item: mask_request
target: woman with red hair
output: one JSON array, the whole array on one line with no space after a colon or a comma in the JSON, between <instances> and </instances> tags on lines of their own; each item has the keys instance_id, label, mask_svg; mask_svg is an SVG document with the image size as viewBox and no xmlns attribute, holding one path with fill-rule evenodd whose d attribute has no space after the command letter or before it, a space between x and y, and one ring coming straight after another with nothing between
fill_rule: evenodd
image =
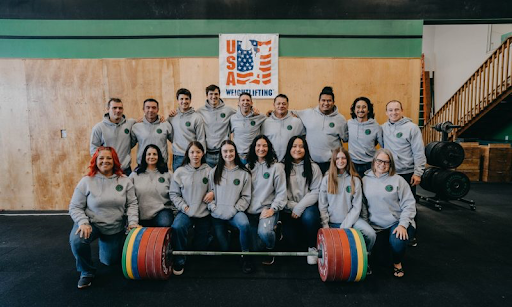
<instances>
[{"instance_id":1,"label":"woman with red hair","mask_svg":"<svg viewBox=\"0 0 512 307\"><path fill-rule=\"evenodd\" d=\"M79 289L89 287L96 271L91 258L90 244L99 238L99 251L100 261L106 265L114 264L120 260L124 237L125 224L124 215L127 215L128 223L128 230L138 226L138 204L133 184L123 173L117 154L113 148L100 146L96 151L91 159L88 174L81 179L74 191L69 207L69 213L74 222L73 228L70 234L70 245L76 260L77 271L81 273L78 285Z\"/></svg>"}]
</instances>

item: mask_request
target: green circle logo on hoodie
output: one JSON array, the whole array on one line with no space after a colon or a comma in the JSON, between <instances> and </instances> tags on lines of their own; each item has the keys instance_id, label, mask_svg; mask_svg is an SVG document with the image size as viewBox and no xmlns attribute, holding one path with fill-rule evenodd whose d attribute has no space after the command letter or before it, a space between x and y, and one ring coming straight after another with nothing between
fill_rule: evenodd
<instances>
[{"instance_id":1,"label":"green circle logo on hoodie","mask_svg":"<svg viewBox=\"0 0 512 307\"><path fill-rule=\"evenodd\" d=\"M267 179L271 176L270 175L268 172L265 172L263 175L264 178Z\"/></svg>"},{"instance_id":2,"label":"green circle logo on hoodie","mask_svg":"<svg viewBox=\"0 0 512 307\"><path fill-rule=\"evenodd\" d=\"M236 179L233 181L234 185L238 186L240 184L240 180L238 179Z\"/></svg>"},{"instance_id":3,"label":"green circle logo on hoodie","mask_svg":"<svg viewBox=\"0 0 512 307\"><path fill-rule=\"evenodd\" d=\"M184 124L188 127L192 126L190 125L192 124L188 121Z\"/></svg>"},{"instance_id":4,"label":"green circle logo on hoodie","mask_svg":"<svg viewBox=\"0 0 512 307\"><path fill-rule=\"evenodd\" d=\"M129 134L130 130L129 132L129 129L125 128L127 129L124 130L125 134Z\"/></svg>"},{"instance_id":5,"label":"green circle logo on hoodie","mask_svg":"<svg viewBox=\"0 0 512 307\"><path fill-rule=\"evenodd\" d=\"M370 129L366 129L365 132L366 135L370 135L371 134L371 130Z\"/></svg>"},{"instance_id":6,"label":"green circle logo on hoodie","mask_svg":"<svg viewBox=\"0 0 512 307\"><path fill-rule=\"evenodd\" d=\"M225 113L221 113L220 116L221 118L225 118L226 116L226 114Z\"/></svg>"},{"instance_id":7,"label":"green circle logo on hoodie","mask_svg":"<svg viewBox=\"0 0 512 307\"><path fill-rule=\"evenodd\" d=\"M123 186L121 185L117 185L116 188L117 191L120 192L123 190Z\"/></svg>"},{"instance_id":8,"label":"green circle logo on hoodie","mask_svg":"<svg viewBox=\"0 0 512 307\"><path fill-rule=\"evenodd\" d=\"M202 181L203 181L204 184L207 184L208 182L208 178L204 177Z\"/></svg>"},{"instance_id":9,"label":"green circle logo on hoodie","mask_svg":"<svg viewBox=\"0 0 512 307\"><path fill-rule=\"evenodd\" d=\"M329 122L329 127L331 128L335 127L335 125L332 121L330 124Z\"/></svg>"},{"instance_id":10,"label":"green circle logo on hoodie","mask_svg":"<svg viewBox=\"0 0 512 307\"><path fill-rule=\"evenodd\" d=\"M351 193L351 186L347 186L346 188L346 192L349 193Z\"/></svg>"},{"instance_id":11,"label":"green circle logo on hoodie","mask_svg":"<svg viewBox=\"0 0 512 307\"><path fill-rule=\"evenodd\" d=\"M387 185L385 188L386 191L388 192L392 192L393 190L393 186L391 185Z\"/></svg>"},{"instance_id":12,"label":"green circle logo on hoodie","mask_svg":"<svg viewBox=\"0 0 512 307\"><path fill-rule=\"evenodd\" d=\"M163 133L162 132L162 129L158 129L155 131L159 134Z\"/></svg>"},{"instance_id":13,"label":"green circle logo on hoodie","mask_svg":"<svg viewBox=\"0 0 512 307\"><path fill-rule=\"evenodd\" d=\"M401 138L403 134L401 133L403 132L398 132L396 135L397 138Z\"/></svg>"},{"instance_id":14,"label":"green circle logo on hoodie","mask_svg":"<svg viewBox=\"0 0 512 307\"><path fill-rule=\"evenodd\" d=\"M255 126L256 122L254 120L250 122L251 126Z\"/></svg>"},{"instance_id":15,"label":"green circle logo on hoodie","mask_svg":"<svg viewBox=\"0 0 512 307\"><path fill-rule=\"evenodd\" d=\"M161 177L157 180L161 183L164 183L165 181L166 180L162 177Z\"/></svg>"},{"instance_id":16,"label":"green circle logo on hoodie","mask_svg":"<svg viewBox=\"0 0 512 307\"><path fill-rule=\"evenodd\" d=\"M287 130L292 130L292 126L290 125L288 125L287 128Z\"/></svg>"}]
</instances>

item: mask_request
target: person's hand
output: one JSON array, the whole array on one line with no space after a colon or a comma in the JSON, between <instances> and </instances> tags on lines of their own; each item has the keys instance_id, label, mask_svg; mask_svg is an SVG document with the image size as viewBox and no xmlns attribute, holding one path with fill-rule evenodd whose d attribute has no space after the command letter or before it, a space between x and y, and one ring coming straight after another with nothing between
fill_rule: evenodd
<instances>
[{"instance_id":1,"label":"person's hand","mask_svg":"<svg viewBox=\"0 0 512 307\"><path fill-rule=\"evenodd\" d=\"M160 118L160 123L162 123L166 121L166 118L163 116L158 117Z\"/></svg>"},{"instance_id":2,"label":"person's hand","mask_svg":"<svg viewBox=\"0 0 512 307\"><path fill-rule=\"evenodd\" d=\"M129 231L133 230L131 229L142 227L141 225L137 224L130 224L127 229Z\"/></svg>"},{"instance_id":3,"label":"person's hand","mask_svg":"<svg viewBox=\"0 0 512 307\"><path fill-rule=\"evenodd\" d=\"M253 113L253 114L257 116L258 115L260 115L260 113L259 109L253 107L252 109Z\"/></svg>"},{"instance_id":4,"label":"person's hand","mask_svg":"<svg viewBox=\"0 0 512 307\"><path fill-rule=\"evenodd\" d=\"M410 183L413 186L419 185L421 181L421 177L417 175L412 175Z\"/></svg>"},{"instance_id":5,"label":"person's hand","mask_svg":"<svg viewBox=\"0 0 512 307\"><path fill-rule=\"evenodd\" d=\"M267 117L270 117L273 111L274 110L268 110L266 114Z\"/></svg>"},{"instance_id":6,"label":"person's hand","mask_svg":"<svg viewBox=\"0 0 512 307\"><path fill-rule=\"evenodd\" d=\"M81 224L75 233L75 235L79 234L80 238L88 239L90 236L92 232L92 226L88 224Z\"/></svg>"},{"instance_id":7,"label":"person's hand","mask_svg":"<svg viewBox=\"0 0 512 307\"><path fill-rule=\"evenodd\" d=\"M393 234L395 234L397 239L403 240L407 240L408 238L408 236L407 229L401 225L400 225L394 229Z\"/></svg>"},{"instance_id":8,"label":"person's hand","mask_svg":"<svg viewBox=\"0 0 512 307\"><path fill-rule=\"evenodd\" d=\"M271 208L267 209L266 207L265 210L264 208L260 214L260 219L262 219L270 217L274 215L274 210Z\"/></svg>"},{"instance_id":9,"label":"person's hand","mask_svg":"<svg viewBox=\"0 0 512 307\"><path fill-rule=\"evenodd\" d=\"M189 207L190 206L186 205L184 207L183 205L183 210L186 214L189 210Z\"/></svg>"},{"instance_id":10,"label":"person's hand","mask_svg":"<svg viewBox=\"0 0 512 307\"><path fill-rule=\"evenodd\" d=\"M295 219L299 218L300 216L292 212L291 217Z\"/></svg>"},{"instance_id":11,"label":"person's hand","mask_svg":"<svg viewBox=\"0 0 512 307\"><path fill-rule=\"evenodd\" d=\"M174 117L178 114L176 110L175 111L174 109L169 112L169 117Z\"/></svg>"},{"instance_id":12,"label":"person's hand","mask_svg":"<svg viewBox=\"0 0 512 307\"><path fill-rule=\"evenodd\" d=\"M212 202L214 198L214 193L215 192L211 191L209 192L204 196L203 201L203 202L208 203Z\"/></svg>"}]
</instances>

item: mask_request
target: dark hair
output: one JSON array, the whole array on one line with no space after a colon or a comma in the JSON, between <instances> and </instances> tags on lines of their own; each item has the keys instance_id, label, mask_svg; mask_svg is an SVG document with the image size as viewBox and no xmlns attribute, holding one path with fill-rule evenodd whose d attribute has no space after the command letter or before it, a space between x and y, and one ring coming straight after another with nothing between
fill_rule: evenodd
<instances>
[{"instance_id":1,"label":"dark hair","mask_svg":"<svg viewBox=\"0 0 512 307\"><path fill-rule=\"evenodd\" d=\"M252 101L252 95L250 93L246 92L242 92L239 96L239 101L241 97L241 96L245 95L250 97Z\"/></svg>"},{"instance_id":2,"label":"dark hair","mask_svg":"<svg viewBox=\"0 0 512 307\"><path fill-rule=\"evenodd\" d=\"M213 92L216 90L218 90L220 94L220 88L216 85L212 84L206 87L206 94L207 96L208 92L212 91Z\"/></svg>"},{"instance_id":3,"label":"dark hair","mask_svg":"<svg viewBox=\"0 0 512 307\"><path fill-rule=\"evenodd\" d=\"M185 155L182 163L181 166L185 166L190 163L189 152L189 151L193 145L199 148L203 153L203 155L201 159L201 164L202 164L206 163L205 156L205 151L203 146L200 142L196 141L191 141L188 146L185 152Z\"/></svg>"},{"instance_id":4,"label":"dark hair","mask_svg":"<svg viewBox=\"0 0 512 307\"><path fill-rule=\"evenodd\" d=\"M256 154L256 144L258 140L263 139L267 142L268 147L268 151L266 156L265 157L265 161L267 165L267 167L269 167L278 160L272 144L270 140L264 135L259 135L254 138L254 139L250 147L248 156L247 158L249 169L253 169L255 164L258 159L257 155Z\"/></svg>"},{"instance_id":5,"label":"dark hair","mask_svg":"<svg viewBox=\"0 0 512 307\"><path fill-rule=\"evenodd\" d=\"M293 146L294 140L298 139L302 140L305 152L303 159L304 163L304 175L306 179L306 184L308 185L311 183L313 175L311 159L307 142L305 136L293 136L289 141L287 147L286 153L284 158L284 162L286 178L287 182L289 182L289 178L293 167L293 158L290 153Z\"/></svg>"},{"instance_id":6,"label":"dark hair","mask_svg":"<svg viewBox=\"0 0 512 307\"><path fill-rule=\"evenodd\" d=\"M289 101L288 97L284 94L281 94L277 95L274 99L274 103L275 103L277 98L285 98L288 103Z\"/></svg>"},{"instance_id":7,"label":"dark hair","mask_svg":"<svg viewBox=\"0 0 512 307\"><path fill-rule=\"evenodd\" d=\"M180 88L176 93L176 97L178 100L179 95L185 95L189 97L191 100L192 98L191 92L187 89L183 88Z\"/></svg>"},{"instance_id":8,"label":"dark hair","mask_svg":"<svg viewBox=\"0 0 512 307\"><path fill-rule=\"evenodd\" d=\"M363 101L367 104L368 110L368 118L374 118L375 114L374 115L374 110L373 105L370 100L366 97L362 96L355 99L350 108L351 113L350 113L352 118L354 119L357 117L355 113L355 107L357 102L359 101Z\"/></svg>"},{"instance_id":9,"label":"dark hair","mask_svg":"<svg viewBox=\"0 0 512 307\"><path fill-rule=\"evenodd\" d=\"M327 86L323 88L319 96L319 100L320 100L322 95L329 95L331 96L333 101L335 100L333 91L332 87L328 86Z\"/></svg>"},{"instance_id":10,"label":"dark hair","mask_svg":"<svg viewBox=\"0 0 512 307\"><path fill-rule=\"evenodd\" d=\"M134 171L138 174L144 173L147 169L148 163L147 165L146 158L147 152L149 148L154 148L157 152L158 158L156 166L157 170L162 174L168 171L168 167L164 160L163 156L159 147L153 144L148 144L145 148L143 152L141 162Z\"/></svg>"},{"instance_id":11,"label":"dark hair","mask_svg":"<svg viewBox=\"0 0 512 307\"><path fill-rule=\"evenodd\" d=\"M403 110L403 106L401 102L397 100L392 100L388 102L387 101L385 108L386 106L386 110L387 110L387 106L391 103L399 103L401 110Z\"/></svg>"},{"instance_id":12,"label":"dark hair","mask_svg":"<svg viewBox=\"0 0 512 307\"><path fill-rule=\"evenodd\" d=\"M234 161L236 166L237 166L241 169L248 172L250 175L250 172L248 168L242 163L240 158L238 154L237 148L234 142L230 140L224 140L221 144L220 146L221 150L219 154L219 158L218 163L215 170L214 177L214 184L219 185L221 181L225 162L222 156L222 147L225 145L231 145L234 147L235 151L235 157Z\"/></svg>"},{"instance_id":13,"label":"dark hair","mask_svg":"<svg viewBox=\"0 0 512 307\"><path fill-rule=\"evenodd\" d=\"M152 98L147 98L149 99L144 100L143 105L144 108L146 102L154 102L158 105L156 106L159 107L159 105L158 101Z\"/></svg>"},{"instance_id":14,"label":"dark hair","mask_svg":"<svg viewBox=\"0 0 512 307\"><path fill-rule=\"evenodd\" d=\"M111 102L120 103L122 103L121 99L117 98L110 98L108 102L107 103L107 108L110 108Z\"/></svg>"}]
</instances>

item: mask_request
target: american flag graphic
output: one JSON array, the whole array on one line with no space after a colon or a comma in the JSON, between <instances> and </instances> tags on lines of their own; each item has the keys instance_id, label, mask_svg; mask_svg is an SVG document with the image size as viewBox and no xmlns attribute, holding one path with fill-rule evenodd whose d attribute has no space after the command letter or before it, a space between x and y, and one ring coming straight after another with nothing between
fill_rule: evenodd
<instances>
[{"instance_id":1,"label":"american flag graphic","mask_svg":"<svg viewBox=\"0 0 512 307\"><path fill-rule=\"evenodd\" d=\"M263 42L255 40L250 40L251 47L248 49L243 49L242 42L243 41L237 40L237 72L236 74L237 84L245 84L249 83L258 84L271 84L271 54L272 48L270 40Z\"/></svg>"}]
</instances>

